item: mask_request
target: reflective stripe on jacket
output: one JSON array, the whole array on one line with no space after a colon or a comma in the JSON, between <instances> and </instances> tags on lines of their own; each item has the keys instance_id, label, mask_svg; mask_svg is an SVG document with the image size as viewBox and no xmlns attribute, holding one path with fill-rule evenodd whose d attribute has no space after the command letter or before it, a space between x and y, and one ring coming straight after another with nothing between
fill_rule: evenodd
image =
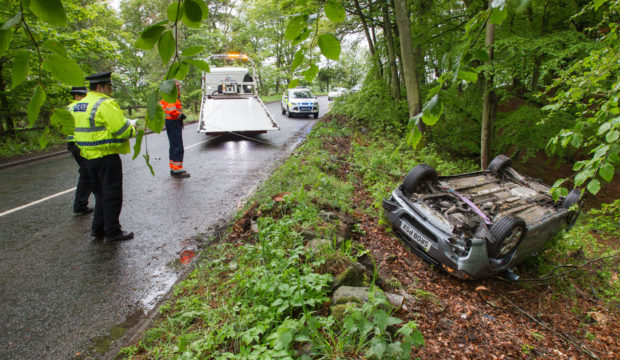
<instances>
[{"instance_id":1,"label":"reflective stripe on jacket","mask_svg":"<svg viewBox=\"0 0 620 360\"><path fill-rule=\"evenodd\" d=\"M180 120L179 118L182 113L182 107L181 103L179 99L177 99L175 103L169 103L162 99L160 103L166 115L166 119L171 120Z\"/></svg>"},{"instance_id":2,"label":"reflective stripe on jacket","mask_svg":"<svg viewBox=\"0 0 620 360\"><path fill-rule=\"evenodd\" d=\"M73 111L71 110L74 104L77 103L77 100L75 100L69 104L66 109L70 112ZM75 142L74 135L72 134L70 135L68 135L67 140L69 142Z\"/></svg>"},{"instance_id":3,"label":"reflective stripe on jacket","mask_svg":"<svg viewBox=\"0 0 620 360\"><path fill-rule=\"evenodd\" d=\"M72 104L70 111L75 119L74 140L81 150L82 156L87 159L93 159L112 154L125 154L130 152L130 148L128 139L135 135L134 127L125 118L120 108L115 100L101 93L90 91L84 99Z\"/></svg>"}]
</instances>

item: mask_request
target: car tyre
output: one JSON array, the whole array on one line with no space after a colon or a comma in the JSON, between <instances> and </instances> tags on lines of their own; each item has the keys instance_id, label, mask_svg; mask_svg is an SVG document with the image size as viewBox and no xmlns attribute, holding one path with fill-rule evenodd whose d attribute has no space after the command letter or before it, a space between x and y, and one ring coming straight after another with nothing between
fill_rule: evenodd
<instances>
[{"instance_id":1,"label":"car tyre","mask_svg":"<svg viewBox=\"0 0 620 360\"><path fill-rule=\"evenodd\" d=\"M414 192L419 192L424 189L425 185L427 188L429 182L436 182L438 178L437 171L432 167L425 164L421 164L414 167L405 177L403 181L402 188L403 194L409 198Z\"/></svg>"},{"instance_id":2,"label":"car tyre","mask_svg":"<svg viewBox=\"0 0 620 360\"><path fill-rule=\"evenodd\" d=\"M498 176L506 168L511 166L512 162L511 158L507 157L507 156L500 154L495 157L489 164L487 169L496 176Z\"/></svg>"},{"instance_id":3,"label":"car tyre","mask_svg":"<svg viewBox=\"0 0 620 360\"><path fill-rule=\"evenodd\" d=\"M501 259L509 256L517 249L527 232L527 227L525 221L520 218L512 216L509 216L502 218L491 227L492 240L487 242L487 247L488 253L491 258Z\"/></svg>"},{"instance_id":4,"label":"car tyre","mask_svg":"<svg viewBox=\"0 0 620 360\"><path fill-rule=\"evenodd\" d=\"M578 202L581 195L581 192L577 189L572 189L567 195L563 201L561 207L564 209L569 209L570 207Z\"/></svg>"},{"instance_id":5,"label":"car tyre","mask_svg":"<svg viewBox=\"0 0 620 360\"><path fill-rule=\"evenodd\" d=\"M316 113L313 113L313 116L316 120L319 116L319 113L318 112L314 112Z\"/></svg>"},{"instance_id":6,"label":"car tyre","mask_svg":"<svg viewBox=\"0 0 620 360\"><path fill-rule=\"evenodd\" d=\"M281 107L281 113L282 115L286 114L286 111L282 105Z\"/></svg>"},{"instance_id":7,"label":"car tyre","mask_svg":"<svg viewBox=\"0 0 620 360\"><path fill-rule=\"evenodd\" d=\"M287 108L285 113L288 118L291 118L292 116L290 111L288 107Z\"/></svg>"}]
</instances>

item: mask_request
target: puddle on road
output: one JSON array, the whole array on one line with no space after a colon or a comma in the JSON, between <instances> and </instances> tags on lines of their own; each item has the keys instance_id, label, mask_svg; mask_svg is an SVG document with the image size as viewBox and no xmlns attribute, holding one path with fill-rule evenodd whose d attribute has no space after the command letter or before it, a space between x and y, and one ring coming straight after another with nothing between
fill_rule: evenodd
<instances>
[{"instance_id":1,"label":"puddle on road","mask_svg":"<svg viewBox=\"0 0 620 360\"><path fill-rule=\"evenodd\" d=\"M97 358L100 356L109 352L114 342L127 333L127 331L142 321L146 313L139 309L132 312L134 313L129 314L124 322L110 329L107 335L97 337L92 340L92 346L87 353L76 353L74 359L81 360Z\"/></svg>"}]
</instances>

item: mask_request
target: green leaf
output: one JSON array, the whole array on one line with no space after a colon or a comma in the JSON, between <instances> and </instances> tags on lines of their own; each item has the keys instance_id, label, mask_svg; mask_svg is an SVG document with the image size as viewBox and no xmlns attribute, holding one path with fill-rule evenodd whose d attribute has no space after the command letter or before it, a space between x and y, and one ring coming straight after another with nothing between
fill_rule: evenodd
<instances>
[{"instance_id":1,"label":"green leaf","mask_svg":"<svg viewBox=\"0 0 620 360\"><path fill-rule=\"evenodd\" d=\"M599 180L598 179L594 179L590 181L587 186L587 190L594 195L595 195L600 191L601 185Z\"/></svg>"},{"instance_id":2,"label":"green leaf","mask_svg":"<svg viewBox=\"0 0 620 360\"><path fill-rule=\"evenodd\" d=\"M175 52L175 45L176 45L174 37L171 31L167 30L167 31L163 32L160 37L158 43L158 51L164 65L167 65L170 59Z\"/></svg>"},{"instance_id":3,"label":"green leaf","mask_svg":"<svg viewBox=\"0 0 620 360\"><path fill-rule=\"evenodd\" d=\"M304 77L306 81L310 82L315 78L318 73L319 69L317 65L313 64L310 64L309 68L302 72L302 74Z\"/></svg>"},{"instance_id":4,"label":"green leaf","mask_svg":"<svg viewBox=\"0 0 620 360\"><path fill-rule=\"evenodd\" d=\"M485 63L490 61L489 55L487 51L479 49L471 49L470 52L474 58L480 60L481 62L485 62Z\"/></svg>"},{"instance_id":5,"label":"green leaf","mask_svg":"<svg viewBox=\"0 0 620 360\"><path fill-rule=\"evenodd\" d=\"M175 103L178 95L175 80L171 79L172 80L167 80L163 81L160 85L159 90L162 96L165 101L171 103Z\"/></svg>"},{"instance_id":6,"label":"green leaf","mask_svg":"<svg viewBox=\"0 0 620 360\"><path fill-rule=\"evenodd\" d=\"M147 105L146 126L153 131L158 133L162 131L165 123L165 113L161 107L158 99L158 95L157 91L152 91L149 95L147 99Z\"/></svg>"},{"instance_id":7,"label":"green leaf","mask_svg":"<svg viewBox=\"0 0 620 360\"><path fill-rule=\"evenodd\" d=\"M291 71L293 71L303 62L304 56L304 49L300 49L295 53L293 61L291 64Z\"/></svg>"},{"instance_id":8,"label":"green leaf","mask_svg":"<svg viewBox=\"0 0 620 360\"><path fill-rule=\"evenodd\" d=\"M585 161L577 161L573 166L572 170L575 171L580 171L583 167L585 165Z\"/></svg>"},{"instance_id":9,"label":"green leaf","mask_svg":"<svg viewBox=\"0 0 620 360\"><path fill-rule=\"evenodd\" d=\"M599 170L599 174L604 181L610 182L612 179L614 175L615 170L613 166L609 163L604 163Z\"/></svg>"},{"instance_id":10,"label":"green leaf","mask_svg":"<svg viewBox=\"0 0 620 360\"><path fill-rule=\"evenodd\" d=\"M185 0L183 10L183 16L182 20L185 25L191 28L198 28L201 26L202 14L202 9L197 0Z\"/></svg>"},{"instance_id":11,"label":"green leaf","mask_svg":"<svg viewBox=\"0 0 620 360\"><path fill-rule=\"evenodd\" d=\"M62 56L58 54L52 53L46 59L43 65L56 79L67 85L74 86L84 86L84 75L78 64L71 58Z\"/></svg>"},{"instance_id":12,"label":"green leaf","mask_svg":"<svg viewBox=\"0 0 620 360\"><path fill-rule=\"evenodd\" d=\"M211 70L209 68L209 66L205 61L196 59L184 59L183 61L186 63L196 67L197 68L203 71L209 72L207 71Z\"/></svg>"},{"instance_id":13,"label":"green leaf","mask_svg":"<svg viewBox=\"0 0 620 360\"><path fill-rule=\"evenodd\" d=\"M306 23L307 15L299 15L290 19L287 25L285 33L285 38L290 41L295 40L302 32L307 26L307 21Z\"/></svg>"},{"instance_id":14,"label":"green leaf","mask_svg":"<svg viewBox=\"0 0 620 360\"><path fill-rule=\"evenodd\" d=\"M10 29L16 25L21 22L22 12L20 11L18 11L15 15L4 23L0 29L1 30L6 30Z\"/></svg>"},{"instance_id":15,"label":"green leaf","mask_svg":"<svg viewBox=\"0 0 620 360\"><path fill-rule=\"evenodd\" d=\"M189 72L189 64L185 63L186 62L181 62L181 63L175 77L178 80L184 80L188 74Z\"/></svg>"},{"instance_id":16,"label":"green leaf","mask_svg":"<svg viewBox=\"0 0 620 360\"><path fill-rule=\"evenodd\" d=\"M203 52L205 49L205 47L203 46L191 46L193 47L189 47L183 50L181 54L185 57L190 57L198 54Z\"/></svg>"},{"instance_id":17,"label":"green leaf","mask_svg":"<svg viewBox=\"0 0 620 360\"><path fill-rule=\"evenodd\" d=\"M576 133L572 136L571 141L571 143L573 147L578 148L582 145L583 141L583 135L580 133Z\"/></svg>"},{"instance_id":18,"label":"green leaf","mask_svg":"<svg viewBox=\"0 0 620 360\"><path fill-rule=\"evenodd\" d=\"M412 131L409 132L407 138L407 142L412 148L416 148L417 146L420 142L422 138L422 134L418 127L414 125ZM417 125L417 121L414 121L415 125Z\"/></svg>"},{"instance_id":19,"label":"green leaf","mask_svg":"<svg viewBox=\"0 0 620 360\"><path fill-rule=\"evenodd\" d=\"M67 57L68 55L66 50L64 46L59 42L55 40L50 39L46 39L42 44L43 47L51 52L55 53L62 56Z\"/></svg>"},{"instance_id":20,"label":"green leaf","mask_svg":"<svg viewBox=\"0 0 620 360\"><path fill-rule=\"evenodd\" d=\"M180 66L181 65L177 62L174 62L169 68L167 73L165 79L169 80L171 79L175 79Z\"/></svg>"},{"instance_id":21,"label":"green leaf","mask_svg":"<svg viewBox=\"0 0 620 360\"><path fill-rule=\"evenodd\" d=\"M50 118L50 124L63 134L66 135L73 135L75 126L75 122L73 116L68 110L60 108L56 108L52 114Z\"/></svg>"},{"instance_id":22,"label":"green leaf","mask_svg":"<svg viewBox=\"0 0 620 360\"><path fill-rule=\"evenodd\" d=\"M339 41L333 34L329 33L325 33L319 37L318 42L319 47L322 53L326 58L334 60L339 60L341 50L341 46Z\"/></svg>"},{"instance_id":23,"label":"green leaf","mask_svg":"<svg viewBox=\"0 0 620 360\"><path fill-rule=\"evenodd\" d=\"M147 152L143 155L143 157L145 160L145 162L150 171L153 177L155 175L154 172L152 165L150 163L150 157Z\"/></svg>"},{"instance_id":24,"label":"green leaf","mask_svg":"<svg viewBox=\"0 0 620 360\"><path fill-rule=\"evenodd\" d=\"M614 130L609 132L608 132L605 138L608 143L613 143L617 141L620 136L620 132L616 130Z\"/></svg>"},{"instance_id":25,"label":"green leaf","mask_svg":"<svg viewBox=\"0 0 620 360\"><path fill-rule=\"evenodd\" d=\"M345 9L339 0L328 0L325 6L325 15L331 22L335 23L339 23L345 20L346 14Z\"/></svg>"},{"instance_id":26,"label":"green leaf","mask_svg":"<svg viewBox=\"0 0 620 360\"><path fill-rule=\"evenodd\" d=\"M159 39L161 33L167 28L163 24L167 24L167 21L162 21L152 25L148 27L141 33L140 38L136 42L135 46L140 49L145 50L151 50L155 45Z\"/></svg>"},{"instance_id":27,"label":"green leaf","mask_svg":"<svg viewBox=\"0 0 620 360\"><path fill-rule=\"evenodd\" d=\"M603 145L605 146L601 146L597 147L597 148L594 155L593 154L593 159L597 159L601 158L605 156L609 149L609 146L607 145Z\"/></svg>"},{"instance_id":28,"label":"green leaf","mask_svg":"<svg viewBox=\"0 0 620 360\"><path fill-rule=\"evenodd\" d=\"M298 85L299 81L299 79L294 79L289 83L288 88L290 89L294 88Z\"/></svg>"},{"instance_id":29,"label":"green leaf","mask_svg":"<svg viewBox=\"0 0 620 360\"><path fill-rule=\"evenodd\" d=\"M14 51L14 59L12 73L12 80L11 89L13 89L21 84L25 79L28 73L29 69L29 63L30 51L22 49Z\"/></svg>"},{"instance_id":30,"label":"green leaf","mask_svg":"<svg viewBox=\"0 0 620 360\"><path fill-rule=\"evenodd\" d=\"M501 25L502 23L506 18L508 13L507 8L508 7L504 6L500 8L493 8L489 19L489 22L493 24Z\"/></svg>"},{"instance_id":31,"label":"green leaf","mask_svg":"<svg viewBox=\"0 0 620 360\"><path fill-rule=\"evenodd\" d=\"M49 143L50 139L50 128L47 126L46 126L40 138L39 139L39 144L41 149L42 149L46 148Z\"/></svg>"},{"instance_id":32,"label":"green leaf","mask_svg":"<svg viewBox=\"0 0 620 360\"><path fill-rule=\"evenodd\" d=\"M167 17L170 22L176 22L182 19L183 13L183 4L178 1L174 1L168 6L167 11Z\"/></svg>"},{"instance_id":33,"label":"green leaf","mask_svg":"<svg viewBox=\"0 0 620 360\"><path fill-rule=\"evenodd\" d=\"M582 185L587 180L587 176L585 172L579 172L575 177L575 186L578 187Z\"/></svg>"},{"instance_id":34,"label":"green leaf","mask_svg":"<svg viewBox=\"0 0 620 360\"><path fill-rule=\"evenodd\" d=\"M30 10L40 19L52 25L57 26L67 26L67 19L65 11L60 0L31 0L30 5Z\"/></svg>"},{"instance_id":35,"label":"green leaf","mask_svg":"<svg viewBox=\"0 0 620 360\"><path fill-rule=\"evenodd\" d=\"M598 10L598 8L606 2L608 1L606 0L595 0L593 1L594 7L595 8L593 9Z\"/></svg>"},{"instance_id":36,"label":"green leaf","mask_svg":"<svg viewBox=\"0 0 620 360\"><path fill-rule=\"evenodd\" d=\"M28 105L27 113L30 127L33 127L37 120L40 112L41 107L45 101L46 97L46 94L42 86L40 84L35 87L31 100Z\"/></svg>"},{"instance_id":37,"label":"green leaf","mask_svg":"<svg viewBox=\"0 0 620 360\"><path fill-rule=\"evenodd\" d=\"M436 124L440 117L443 111L443 103L440 99L439 94L436 94L424 105L422 113L422 121L427 125L432 126Z\"/></svg>"},{"instance_id":38,"label":"green leaf","mask_svg":"<svg viewBox=\"0 0 620 360\"><path fill-rule=\"evenodd\" d=\"M143 129L139 129L137 133L135 138L135 142L133 148L134 154L133 152L132 160L135 160L141 151L141 146L142 142L145 132Z\"/></svg>"},{"instance_id":39,"label":"green leaf","mask_svg":"<svg viewBox=\"0 0 620 360\"><path fill-rule=\"evenodd\" d=\"M13 38L13 31L14 30L11 29L7 30L1 30L0 33L0 56L4 54L9 48L12 40Z\"/></svg>"},{"instance_id":40,"label":"green leaf","mask_svg":"<svg viewBox=\"0 0 620 360\"><path fill-rule=\"evenodd\" d=\"M460 67L458 71L457 78L469 82L474 83L476 82L478 78L478 74L477 73L474 69L467 67Z\"/></svg>"}]
</instances>

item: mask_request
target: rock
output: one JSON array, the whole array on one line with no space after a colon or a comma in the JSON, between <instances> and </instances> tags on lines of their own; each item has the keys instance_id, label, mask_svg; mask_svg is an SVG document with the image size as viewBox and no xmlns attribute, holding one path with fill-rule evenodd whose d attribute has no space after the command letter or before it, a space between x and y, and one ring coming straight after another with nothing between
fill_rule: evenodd
<instances>
[{"instance_id":1,"label":"rock","mask_svg":"<svg viewBox=\"0 0 620 360\"><path fill-rule=\"evenodd\" d=\"M306 246L308 248L312 250L312 252L316 252L316 251L321 249L322 248L330 248L331 246L331 241L326 239L314 239L309 242Z\"/></svg>"},{"instance_id":2,"label":"rock","mask_svg":"<svg viewBox=\"0 0 620 360\"><path fill-rule=\"evenodd\" d=\"M309 241L316 238L317 237L316 233L308 229L303 229L301 232L301 234L304 239L304 240Z\"/></svg>"},{"instance_id":3,"label":"rock","mask_svg":"<svg viewBox=\"0 0 620 360\"><path fill-rule=\"evenodd\" d=\"M327 220L327 221L336 219L336 215L334 212L330 212L322 210L322 211L319 212L319 217L323 219L323 220Z\"/></svg>"},{"instance_id":4,"label":"rock","mask_svg":"<svg viewBox=\"0 0 620 360\"><path fill-rule=\"evenodd\" d=\"M340 304L353 303L364 303L368 301L368 297L369 287L360 287L340 286L334 293L332 297L332 304L336 305Z\"/></svg>"},{"instance_id":5,"label":"rock","mask_svg":"<svg viewBox=\"0 0 620 360\"><path fill-rule=\"evenodd\" d=\"M255 234L259 232L259 230L257 222L253 219L252 219L250 228L251 228L252 233L256 233Z\"/></svg>"},{"instance_id":6,"label":"rock","mask_svg":"<svg viewBox=\"0 0 620 360\"><path fill-rule=\"evenodd\" d=\"M384 294L386 295L388 301L391 305L397 309L399 309L403 306L405 301L405 297L399 294L389 293Z\"/></svg>"},{"instance_id":7,"label":"rock","mask_svg":"<svg viewBox=\"0 0 620 360\"><path fill-rule=\"evenodd\" d=\"M337 236L340 237L342 237L344 239L348 238L350 234L349 235L348 225L345 223L341 221L338 221L336 225Z\"/></svg>"},{"instance_id":8,"label":"rock","mask_svg":"<svg viewBox=\"0 0 620 360\"><path fill-rule=\"evenodd\" d=\"M343 286L359 287L364 285L365 277L365 272L366 270L364 266L358 263L352 263L349 267L335 277L332 287L334 289Z\"/></svg>"},{"instance_id":9,"label":"rock","mask_svg":"<svg viewBox=\"0 0 620 360\"><path fill-rule=\"evenodd\" d=\"M441 317L439 320L439 324L441 328L446 329L446 330L449 329L455 325L455 322L445 317Z\"/></svg>"},{"instance_id":10,"label":"rock","mask_svg":"<svg viewBox=\"0 0 620 360\"><path fill-rule=\"evenodd\" d=\"M342 323L344 320L347 309L358 306L358 304L354 303L343 303L345 304L340 304L332 306L331 309L331 314L335 320Z\"/></svg>"}]
</instances>

